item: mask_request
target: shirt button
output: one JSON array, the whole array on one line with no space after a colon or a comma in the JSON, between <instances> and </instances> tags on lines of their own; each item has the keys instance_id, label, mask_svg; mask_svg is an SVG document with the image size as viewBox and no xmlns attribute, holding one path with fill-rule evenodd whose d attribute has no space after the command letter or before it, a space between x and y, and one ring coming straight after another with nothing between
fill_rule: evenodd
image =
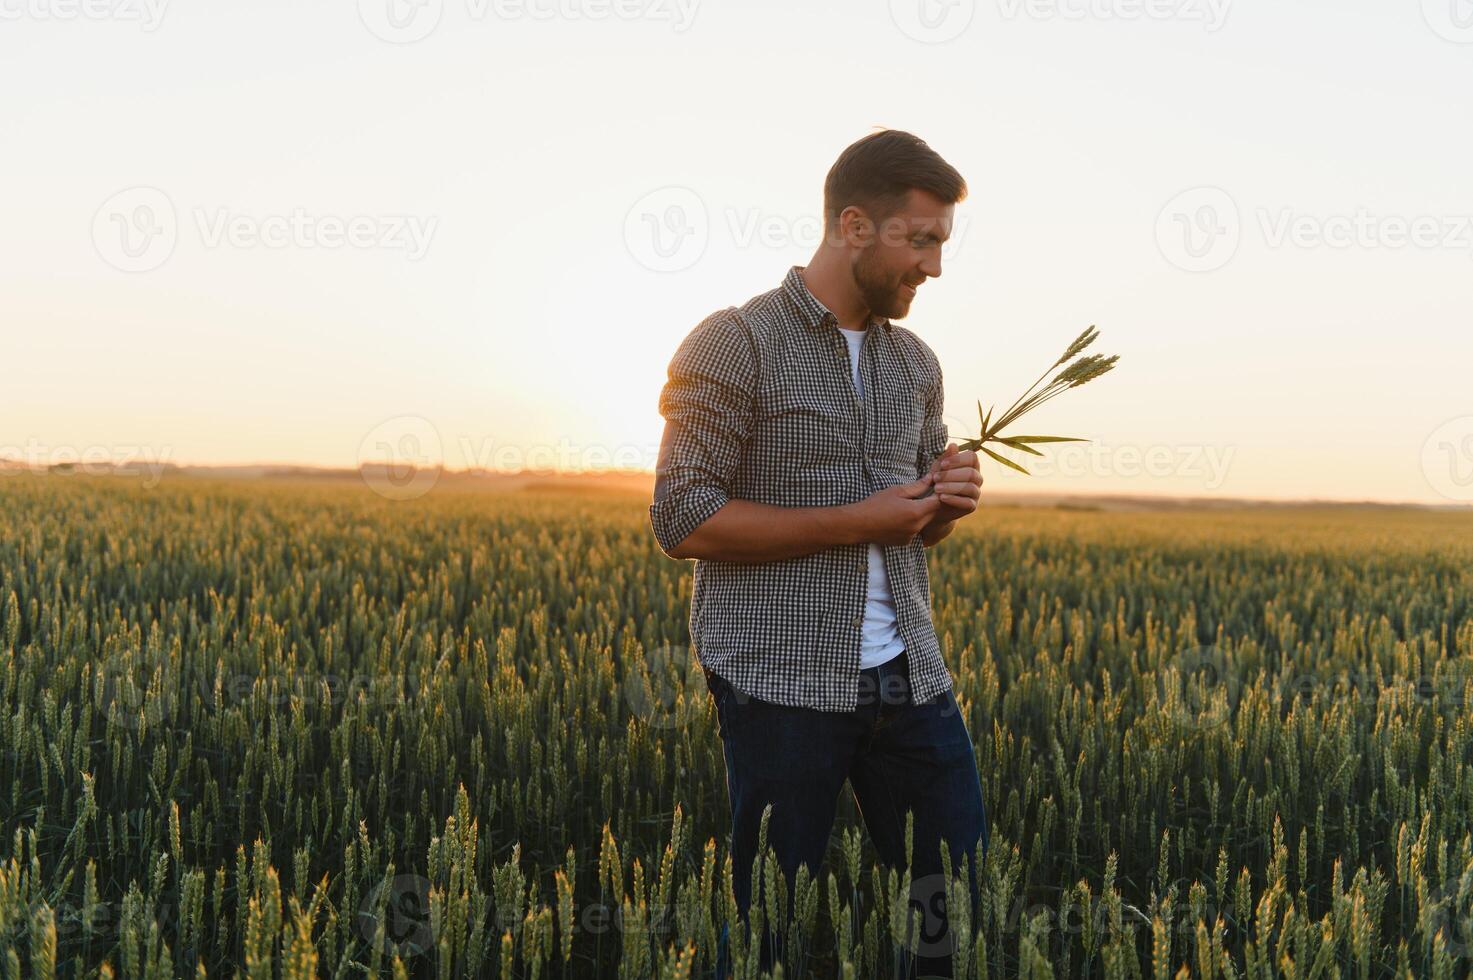
<instances>
[{"instance_id":1,"label":"shirt button","mask_svg":"<svg viewBox=\"0 0 1473 980\"><path fill-rule=\"evenodd\" d=\"M858 627L862 625L862 616L856 616L852 621L852 626Z\"/></svg>"}]
</instances>

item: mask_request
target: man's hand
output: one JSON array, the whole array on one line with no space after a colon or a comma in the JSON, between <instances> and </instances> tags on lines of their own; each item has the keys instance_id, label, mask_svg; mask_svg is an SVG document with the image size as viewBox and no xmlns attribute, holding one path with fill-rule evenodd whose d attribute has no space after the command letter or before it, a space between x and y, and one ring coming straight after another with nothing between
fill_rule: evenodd
<instances>
[{"instance_id":1,"label":"man's hand","mask_svg":"<svg viewBox=\"0 0 1473 980\"><path fill-rule=\"evenodd\" d=\"M932 463L931 472L935 481L936 494L943 505L937 520L954 520L975 512L979 504L983 479L976 451L958 452L956 443L950 443L942 454Z\"/></svg>"},{"instance_id":2,"label":"man's hand","mask_svg":"<svg viewBox=\"0 0 1473 980\"><path fill-rule=\"evenodd\" d=\"M949 534L955 521L974 512L978 507L983 480L976 451L959 452L955 443L950 443L942 454L935 459L927 476L933 481L939 506L937 512L922 532L923 541L929 548Z\"/></svg>"},{"instance_id":3,"label":"man's hand","mask_svg":"<svg viewBox=\"0 0 1473 980\"><path fill-rule=\"evenodd\" d=\"M900 484L872 494L863 500L849 505L858 524L863 541L884 545L897 546L906 544L932 522L945 505L936 493L920 498L933 485L934 472L908 484Z\"/></svg>"}]
</instances>

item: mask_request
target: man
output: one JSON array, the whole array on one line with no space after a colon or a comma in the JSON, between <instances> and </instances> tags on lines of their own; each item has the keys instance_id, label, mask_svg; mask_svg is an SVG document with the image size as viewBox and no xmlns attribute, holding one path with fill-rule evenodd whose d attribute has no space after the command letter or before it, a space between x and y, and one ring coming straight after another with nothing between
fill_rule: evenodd
<instances>
[{"instance_id":1,"label":"man","mask_svg":"<svg viewBox=\"0 0 1473 980\"><path fill-rule=\"evenodd\" d=\"M945 931L940 847L950 846L954 869L987 848L988 827L971 740L957 707L931 619L926 550L977 508L982 482L976 454L946 443L941 369L935 353L915 333L890 321L905 317L920 285L941 274L941 247L952 231L954 205L967 196L964 179L919 138L900 131L880 131L846 148L825 178L825 238L807 266L790 268L780 287L708 316L682 341L672 360L658 406L666 421L649 519L664 554L696 561L689 629L718 711L731 807L734 890L744 921L752 899L751 872L764 807L772 805L767 834L790 888L800 862L817 876L831 833L838 795L847 778L873 842L887 864L904 867L907 810L914 817L911 868L924 909L919 972L949 976L952 939ZM764 935L761 962L770 967L778 937ZM968 883L976 900L975 866Z\"/></svg>"}]
</instances>

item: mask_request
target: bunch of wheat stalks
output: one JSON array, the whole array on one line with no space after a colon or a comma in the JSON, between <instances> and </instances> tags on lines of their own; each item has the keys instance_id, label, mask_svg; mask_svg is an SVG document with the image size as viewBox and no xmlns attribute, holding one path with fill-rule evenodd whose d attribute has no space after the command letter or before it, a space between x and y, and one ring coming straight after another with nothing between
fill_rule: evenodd
<instances>
[{"instance_id":1,"label":"bunch of wheat stalks","mask_svg":"<svg viewBox=\"0 0 1473 980\"><path fill-rule=\"evenodd\" d=\"M1043 387L1039 387L1052 371L1078 355L1096 339L1098 332L1092 325L1070 344L1062 356L1047 369L1039 379L994 422L991 409L984 413L979 399L978 406L981 435L957 445L959 451L980 450L996 461L1025 474L1029 473L1023 466L987 448L986 443L993 442L1037 456L1043 455L1030 444L1085 441L1081 438L1031 435L1003 436L1002 430L1028 412L1066 390L1080 386L1108 372L1118 360L1118 355L1107 356L1096 354L1080 357L1062 370Z\"/></svg>"}]
</instances>

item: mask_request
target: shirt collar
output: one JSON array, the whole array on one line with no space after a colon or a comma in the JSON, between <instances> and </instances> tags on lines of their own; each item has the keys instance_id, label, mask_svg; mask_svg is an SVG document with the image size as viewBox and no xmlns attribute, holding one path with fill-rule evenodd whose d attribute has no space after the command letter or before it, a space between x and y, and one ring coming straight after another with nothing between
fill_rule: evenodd
<instances>
[{"instance_id":1,"label":"shirt collar","mask_svg":"<svg viewBox=\"0 0 1473 980\"><path fill-rule=\"evenodd\" d=\"M817 328L829 323L837 327L837 319L831 311L811 293L801 275L804 266L793 265L785 277L783 287L790 298L794 301L807 326ZM881 317L872 314L866 327L879 325L884 327L887 332L893 332L893 326L888 317Z\"/></svg>"}]
</instances>

